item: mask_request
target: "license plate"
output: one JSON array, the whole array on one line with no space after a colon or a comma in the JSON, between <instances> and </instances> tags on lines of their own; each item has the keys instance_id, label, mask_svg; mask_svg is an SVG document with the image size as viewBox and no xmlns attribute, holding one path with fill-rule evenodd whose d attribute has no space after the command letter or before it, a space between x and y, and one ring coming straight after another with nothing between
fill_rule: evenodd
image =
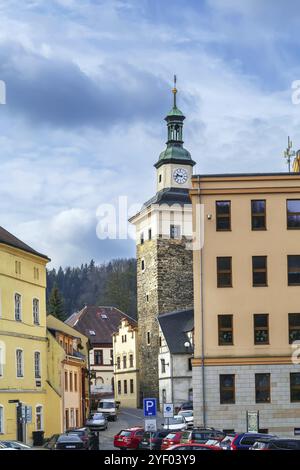
<instances>
[{"instance_id":1,"label":"license plate","mask_svg":"<svg viewBox=\"0 0 300 470\"><path fill-rule=\"evenodd\" d=\"M72 449L77 447L73 445L66 446L67 449L71 449L72 447Z\"/></svg>"}]
</instances>

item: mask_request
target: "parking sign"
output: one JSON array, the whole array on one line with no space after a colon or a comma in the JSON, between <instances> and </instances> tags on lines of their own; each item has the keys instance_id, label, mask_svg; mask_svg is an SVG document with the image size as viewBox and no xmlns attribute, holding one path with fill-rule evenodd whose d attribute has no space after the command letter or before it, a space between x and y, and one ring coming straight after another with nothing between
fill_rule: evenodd
<instances>
[{"instance_id":1,"label":"parking sign","mask_svg":"<svg viewBox=\"0 0 300 470\"><path fill-rule=\"evenodd\" d=\"M143 403L144 417L155 417L156 415L157 404L157 400L154 398L147 398L143 400Z\"/></svg>"},{"instance_id":2,"label":"parking sign","mask_svg":"<svg viewBox=\"0 0 300 470\"><path fill-rule=\"evenodd\" d=\"M174 405L172 404L164 404L163 409L163 414L164 418L173 418L174 416Z\"/></svg>"}]
</instances>

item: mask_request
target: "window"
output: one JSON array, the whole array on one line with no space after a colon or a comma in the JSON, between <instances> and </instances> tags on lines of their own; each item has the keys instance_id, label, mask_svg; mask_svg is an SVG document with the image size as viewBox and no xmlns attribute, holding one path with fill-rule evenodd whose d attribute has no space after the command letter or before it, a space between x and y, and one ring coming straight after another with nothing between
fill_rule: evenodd
<instances>
[{"instance_id":1,"label":"window","mask_svg":"<svg viewBox=\"0 0 300 470\"><path fill-rule=\"evenodd\" d=\"M160 173L159 178L159 184L162 180L162 175Z\"/></svg>"},{"instance_id":2,"label":"window","mask_svg":"<svg viewBox=\"0 0 300 470\"><path fill-rule=\"evenodd\" d=\"M288 284L289 286L296 285L300 285L300 255L288 255Z\"/></svg>"},{"instance_id":3,"label":"window","mask_svg":"<svg viewBox=\"0 0 300 470\"><path fill-rule=\"evenodd\" d=\"M39 280L39 268L34 267L34 278L35 280Z\"/></svg>"},{"instance_id":4,"label":"window","mask_svg":"<svg viewBox=\"0 0 300 470\"><path fill-rule=\"evenodd\" d=\"M170 225L170 238L173 239L179 239L180 237L180 226L178 225Z\"/></svg>"},{"instance_id":5,"label":"window","mask_svg":"<svg viewBox=\"0 0 300 470\"><path fill-rule=\"evenodd\" d=\"M21 295L17 293L16 292L14 297L15 303L15 320L17 321L21 321Z\"/></svg>"},{"instance_id":6,"label":"window","mask_svg":"<svg viewBox=\"0 0 300 470\"><path fill-rule=\"evenodd\" d=\"M144 242L144 236L143 231L140 235L140 242L143 246Z\"/></svg>"},{"instance_id":7,"label":"window","mask_svg":"<svg viewBox=\"0 0 300 470\"><path fill-rule=\"evenodd\" d=\"M21 378L24 377L24 371L23 354L23 350L19 349L17 349L16 352L16 361L17 377Z\"/></svg>"},{"instance_id":8,"label":"window","mask_svg":"<svg viewBox=\"0 0 300 470\"><path fill-rule=\"evenodd\" d=\"M130 393L133 394L134 392L134 380L132 379L130 379Z\"/></svg>"},{"instance_id":9,"label":"window","mask_svg":"<svg viewBox=\"0 0 300 470\"><path fill-rule=\"evenodd\" d=\"M227 374L225 375L220 375L220 404L234 404L235 402L235 376L232 374Z\"/></svg>"},{"instance_id":10,"label":"window","mask_svg":"<svg viewBox=\"0 0 300 470\"><path fill-rule=\"evenodd\" d=\"M67 408L65 411L65 422L66 430L68 430L70 426L69 425L69 411Z\"/></svg>"},{"instance_id":11,"label":"window","mask_svg":"<svg viewBox=\"0 0 300 470\"><path fill-rule=\"evenodd\" d=\"M151 240L152 238L152 229L150 229L152 228L148 229L148 240Z\"/></svg>"},{"instance_id":12,"label":"window","mask_svg":"<svg viewBox=\"0 0 300 470\"><path fill-rule=\"evenodd\" d=\"M166 403L167 398L166 397L166 389L162 389L162 403Z\"/></svg>"},{"instance_id":13,"label":"window","mask_svg":"<svg viewBox=\"0 0 300 470\"><path fill-rule=\"evenodd\" d=\"M20 275L21 273L21 262L19 261L15 261L15 273Z\"/></svg>"},{"instance_id":14,"label":"window","mask_svg":"<svg viewBox=\"0 0 300 470\"><path fill-rule=\"evenodd\" d=\"M69 386L70 392L73 392L73 374L74 373L70 372L69 377Z\"/></svg>"},{"instance_id":15,"label":"window","mask_svg":"<svg viewBox=\"0 0 300 470\"><path fill-rule=\"evenodd\" d=\"M189 358L188 361L188 371L192 371L192 358Z\"/></svg>"},{"instance_id":16,"label":"window","mask_svg":"<svg viewBox=\"0 0 300 470\"><path fill-rule=\"evenodd\" d=\"M70 420L71 428L75 427L74 418L74 410L73 407L70 411Z\"/></svg>"},{"instance_id":17,"label":"window","mask_svg":"<svg viewBox=\"0 0 300 470\"><path fill-rule=\"evenodd\" d=\"M218 337L219 345L233 345L233 315L218 315Z\"/></svg>"},{"instance_id":18,"label":"window","mask_svg":"<svg viewBox=\"0 0 300 470\"><path fill-rule=\"evenodd\" d=\"M127 335L122 335L122 343L128 342L127 341Z\"/></svg>"},{"instance_id":19,"label":"window","mask_svg":"<svg viewBox=\"0 0 300 470\"><path fill-rule=\"evenodd\" d=\"M219 231L230 231L231 229L231 202L229 201L216 201L216 230Z\"/></svg>"},{"instance_id":20,"label":"window","mask_svg":"<svg viewBox=\"0 0 300 470\"><path fill-rule=\"evenodd\" d=\"M264 200L252 200L251 203L251 222L252 230L266 230L266 201Z\"/></svg>"},{"instance_id":21,"label":"window","mask_svg":"<svg viewBox=\"0 0 300 470\"><path fill-rule=\"evenodd\" d=\"M188 393L188 401L193 401L193 388L189 388Z\"/></svg>"},{"instance_id":22,"label":"window","mask_svg":"<svg viewBox=\"0 0 300 470\"><path fill-rule=\"evenodd\" d=\"M117 357L117 369L120 369L121 367L121 361L120 357Z\"/></svg>"},{"instance_id":23,"label":"window","mask_svg":"<svg viewBox=\"0 0 300 470\"><path fill-rule=\"evenodd\" d=\"M144 271L145 269L145 262L143 258L141 261L141 270Z\"/></svg>"},{"instance_id":24,"label":"window","mask_svg":"<svg viewBox=\"0 0 300 470\"><path fill-rule=\"evenodd\" d=\"M161 373L165 373L166 371L166 364L165 359L161 359Z\"/></svg>"},{"instance_id":25,"label":"window","mask_svg":"<svg viewBox=\"0 0 300 470\"><path fill-rule=\"evenodd\" d=\"M127 380L124 380L124 394L127 394Z\"/></svg>"},{"instance_id":26,"label":"window","mask_svg":"<svg viewBox=\"0 0 300 470\"><path fill-rule=\"evenodd\" d=\"M34 365L35 377L36 379L41 378L41 365L40 352L35 352L34 355Z\"/></svg>"},{"instance_id":27,"label":"window","mask_svg":"<svg viewBox=\"0 0 300 470\"><path fill-rule=\"evenodd\" d=\"M4 409L2 405L0 405L0 434L4 434Z\"/></svg>"},{"instance_id":28,"label":"window","mask_svg":"<svg viewBox=\"0 0 300 470\"><path fill-rule=\"evenodd\" d=\"M103 350L94 350L94 365L103 365Z\"/></svg>"},{"instance_id":29,"label":"window","mask_svg":"<svg viewBox=\"0 0 300 470\"><path fill-rule=\"evenodd\" d=\"M111 349L110 352L110 365L113 365L114 360L113 355L113 349Z\"/></svg>"},{"instance_id":30,"label":"window","mask_svg":"<svg viewBox=\"0 0 300 470\"><path fill-rule=\"evenodd\" d=\"M41 405L37 405L36 408L36 431L40 431L43 430L43 407Z\"/></svg>"},{"instance_id":31,"label":"window","mask_svg":"<svg viewBox=\"0 0 300 470\"><path fill-rule=\"evenodd\" d=\"M230 257L217 257L217 286L220 287L232 287L232 258Z\"/></svg>"},{"instance_id":32,"label":"window","mask_svg":"<svg viewBox=\"0 0 300 470\"><path fill-rule=\"evenodd\" d=\"M146 294L146 302L149 302L149 294Z\"/></svg>"},{"instance_id":33,"label":"window","mask_svg":"<svg viewBox=\"0 0 300 470\"><path fill-rule=\"evenodd\" d=\"M39 299L35 299L37 298L33 299L33 320L34 324L39 325Z\"/></svg>"},{"instance_id":34,"label":"window","mask_svg":"<svg viewBox=\"0 0 300 470\"><path fill-rule=\"evenodd\" d=\"M129 357L129 364L130 368L133 368L134 366L134 358L133 354L130 354Z\"/></svg>"},{"instance_id":35,"label":"window","mask_svg":"<svg viewBox=\"0 0 300 470\"><path fill-rule=\"evenodd\" d=\"M66 370L64 376L65 374L65 391L68 391L68 374Z\"/></svg>"},{"instance_id":36,"label":"window","mask_svg":"<svg viewBox=\"0 0 300 470\"><path fill-rule=\"evenodd\" d=\"M123 368L126 369L127 367L127 358L124 354L123 359Z\"/></svg>"},{"instance_id":37,"label":"window","mask_svg":"<svg viewBox=\"0 0 300 470\"><path fill-rule=\"evenodd\" d=\"M271 402L270 381L270 374L266 374L262 373L264 374L255 374L255 389L256 403L269 403Z\"/></svg>"},{"instance_id":38,"label":"window","mask_svg":"<svg viewBox=\"0 0 300 470\"><path fill-rule=\"evenodd\" d=\"M293 402L300 402L300 373L290 373L290 401Z\"/></svg>"},{"instance_id":39,"label":"window","mask_svg":"<svg viewBox=\"0 0 300 470\"><path fill-rule=\"evenodd\" d=\"M78 427L79 425L79 411L77 408L75 412L76 413L76 417L75 420L76 418L75 426Z\"/></svg>"},{"instance_id":40,"label":"window","mask_svg":"<svg viewBox=\"0 0 300 470\"><path fill-rule=\"evenodd\" d=\"M287 200L287 228L290 229L300 229L300 199L296 199L292 200Z\"/></svg>"},{"instance_id":41,"label":"window","mask_svg":"<svg viewBox=\"0 0 300 470\"><path fill-rule=\"evenodd\" d=\"M118 393L120 396L121 392L121 382L119 379L118 384Z\"/></svg>"},{"instance_id":42,"label":"window","mask_svg":"<svg viewBox=\"0 0 300 470\"><path fill-rule=\"evenodd\" d=\"M254 287L258 287L267 286L267 257L265 256L254 256L253 255L252 260L253 285Z\"/></svg>"},{"instance_id":43,"label":"window","mask_svg":"<svg viewBox=\"0 0 300 470\"><path fill-rule=\"evenodd\" d=\"M147 345L150 345L151 343L151 334L148 330L147 335Z\"/></svg>"},{"instance_id":44,"label":"window","mask_svg":"<svg viewBox=\"0 0 300 470\"><path fill-rule=\"evenodd\" d=\"M78 390L78 377L77 373L74 373L74 391L77 392Z\"/></svg>"},{"instance_id":45,"label":"window","mask_svg":"<svg viewBox=\"0 0 300 470\"><path fill-rule=\"evenodd\" d=\"M254 314L254 343L255 345L264 344L269 344L269 319L268 321L269 315L267 314Z\"/></svg>"},{"instance_id":46,"label":"window","mask_svg":"<svg viewBox=\"0 0 300 470\"><path fill-rule=\"evenodd\" d=\"M289 344L291 344L295 341L299 341L300 339L300 313L290 313L289 316Z\"/></svg>"}]
</instances>

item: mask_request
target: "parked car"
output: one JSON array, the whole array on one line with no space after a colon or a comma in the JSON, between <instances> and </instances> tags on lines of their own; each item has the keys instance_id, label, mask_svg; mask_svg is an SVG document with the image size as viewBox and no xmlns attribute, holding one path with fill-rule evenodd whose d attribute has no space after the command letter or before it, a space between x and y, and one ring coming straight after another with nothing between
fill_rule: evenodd
<instances>
[{"instance_id":1,"label":"parked car","mask_svg":"<svg viewBox=\"0 0 300 470\"><path fill-rule=\"evenodd\" d=\"M116 421L117 419L117 414L119 405L119 401L118 403L112 398L108 399L103 399L98 402L97 408L97 412L102 413L106 416L108 420Z\"/></svg>"},{"instance_id":2,"label":"parked car","mask_svg":"<svg viewBox=\"0 0 300 470\"><path fill-rule=\"evenodd\" d=\"M224 450L231 450L231 445L234 439L237 434L235 433L233 434L229 434L224 437L217 445L223 449Z\"/></svg>"},{"instance_id":3,"label":"parked car","mask_svg":"<svg viewBox=\"0 0 300 470\"><path fill-rule=\"evenodd\" d=\"M164 450L172 446L180 443L180 441L182 433L181 431L175 431L173 432L169 432L166 437L162 440L161 450Z\"/></svg>"},{"instance_id":4,"label":"parked car","mask_svg":"<svg viewBox=\"0 0 300 470\"><path fill-rule=\"evenodd\" d=\"M141 449L147 449L145 450L153 449L160 450L161 448L162 442L165 437L169 434L169 430L162 429L154 432L144 432L144 434L142 438L138 448Z\"/></svg>"},{"instance_id":5,"label":"parked car","mask_svg":"<svg viewBox=\"0 0 300 470\"><path fill-rule=\"evenodd\" d=\"M249 450L249 448L253 446L255 442L259 440L260 438L264 439L269 438L275 438L278 436L268 434L258 433L254 433L250 432L252 433L242 433L236 434L234 438L231 443L230 448L232 450Z\"/></svg>"},{"instance_id":6,"label":"parked car","mask_svg":"<svg viewBox=\"0 0 300 470\"><path fill-rule=\"evenodd\" d=\"M185 451L207 451L205 450L212 451L221 451L223 450L219 447L203 444L179 444L170 447L166 450L171 451L180 451L178 452Z\"/></svg>"},{"instance_id":7,"label":"parked car","mask_svg":"<svg viewBox=\"0 0 300 470\"><path fill-rule=\"evenodd\" d=\"M178 412L178 416L179 415L184 417L188 428L193 428L194 420L193 414L193 410L182 410Z\"/></svg>"},{"instance_id":8,"label":"parked car","mask_svg":"<svg viewBox=\"0 0 300 470\"><path fill-rule=\"evenodd\" d=\"M44 446L44 448L51 450L84 450L85 448L84 444L80 437L78 435L72 434L55 434L50 438Z\"/></svg>"},{"instance_id":9,"label":"parked car","mask_svg":"<svg viewBox=\"0 0 300 470\"><path fill-rule=\"evenodd\" d=\"M6 448L9 448L17 450L32 450L32 447L22 442L17 441L3 440L5 441L1 441L0 444Z\"/></svg>"},{"instance_id":10,"label":"parked car","mask_svg":"<svg viewBox=\"0 0 300 470\"><path fill-rule=\"evenodd\" d=\"M97 413L99 412L92 414L88 420L86 422L86 426L92 431L102 430L106 430L108 426L108 422L107 417L102 413Z\"/></svg>"},{"instance_id":11,"label":"parked car","mask_svg":"<svg viewBox=\"0 0 300 470\"><path fill-rule=\"evenodd\" d=\"M114 446L121 449L137 449L144 435L144 431L143 428L139 427L134 427L132 428L124 429L120 431L117 435L114 436Z\"/></svg>"},{"instance_id":12,"label":"parked car","mask_svg":"<svg viewBox=\"0 0 300 470\"><path fill-rule=\"evenodd\" d=\"M296 439L282 438L271 438L267 439L260 439L254 443L254 445L249 449L252 450L300 450L300 440Z\"/></svg>"},{"instance_id":13,"label":"parked car","mask_svg":"<svg viewBox=\"0 0 300 470\"><path fill-rule=\"evenodd\" d=\"M176 415L172 418L166 418L165 422L162 424L163 428L163 429L172 430L177 430L181 431L187 429L188 426L184 417L185 416L178 415Z\"/></svg>"},{"instance_id":14,"label":"parked car","mask_svg":"<svg viewBox=\"0 0 300 470\"><path fill-rule=\"evenodd\" d=\"M185 402L180 405L179 410L180 411L189 410L193 410L193 402L191 401L187 401L189 402Z\"/></svg>"},{"instance_id":15,"label":"parked car","mask_svg":"<svg viewBox=\"0 0 300 470\"><path fill-rule=\"evenodd\" d=\"M75 434L79 436L84 443L84 447L87 449L89 446L90 432L88 428L87 427L84 427L80 428L74 428L70 429L65 433L68 434Z\"/></svg>"},{"instance_id":16,"label":"parked car","mask_svg":"<svg viewBox=\"0 0 300 470\"><path fill-rule=\"evenodd\" d=\"M213 428L194 428L191 430L183 431L180 443L183 444L193 444L195 443L200 444L204 444L209 440L211 439L221 441L225 436L224 432Z\"/></svg>"}]
</instances>

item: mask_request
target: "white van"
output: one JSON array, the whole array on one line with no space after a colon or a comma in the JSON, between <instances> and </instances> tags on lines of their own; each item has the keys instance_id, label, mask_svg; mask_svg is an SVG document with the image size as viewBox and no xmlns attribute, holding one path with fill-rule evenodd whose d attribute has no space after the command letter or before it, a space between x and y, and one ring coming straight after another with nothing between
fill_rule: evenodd
<instances>
[{"instance_id":1,"label":"white van","mask_svg":"<svg viewBox=\"0 0 300 470\"><path fill-rule=\"evenodd\" d=\"M98 402L97 411L102 413L106 416L108 420L116 421L117 419L117 411L118 407L116 402L113 398L111 399L107 398L109 399L103 399Z\"/></svg>"}]
</instances>

